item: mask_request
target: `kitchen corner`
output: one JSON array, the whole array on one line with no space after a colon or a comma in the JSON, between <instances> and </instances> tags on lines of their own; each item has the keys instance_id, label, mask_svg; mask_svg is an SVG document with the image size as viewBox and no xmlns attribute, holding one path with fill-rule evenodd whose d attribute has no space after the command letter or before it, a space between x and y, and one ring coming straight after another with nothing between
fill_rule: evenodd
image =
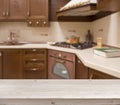
<instances>
[{"instance_id":1,"label":"kitchen corner","mask_svg":"<svg viewBox=\"0 0 120 105\"><path fill-rule=\"evenodd\" d=\"M120 105L120 56L105 57L95 54L95 50L100 50L105 52L105 48L111 48L118 53L120 52L120 23L120 0L0 0L0 105ZM111 49L108 49L110 53Z\"/></svg>"},{"instance_id":2,"label":"kitchen corner","mask_svg":"<svg viewBox=\"0 0 120 105\"><path fill-rule=\"evenodd\" d=\"M118 78L120 78L120 74L119 65L120 60L119 56L118 58L107 58L99 56L93 53L93 49L95 48L90 48L82 50L69 48L65 48L54 46L52 46L46 43L47 44L32 44L16 45L6 45L0 46L0 49L45 49L50 50L48 49L54 50L61 51L69 53L73 53L74 54L82 61L85 66L99 71L112 75Z\"/></svg>"}]
</instances>

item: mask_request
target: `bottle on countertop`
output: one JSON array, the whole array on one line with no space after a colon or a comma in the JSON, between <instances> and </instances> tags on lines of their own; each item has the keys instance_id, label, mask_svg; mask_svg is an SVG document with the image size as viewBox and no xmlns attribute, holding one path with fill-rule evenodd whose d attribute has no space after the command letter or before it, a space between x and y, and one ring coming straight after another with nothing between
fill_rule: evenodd
<instances>
[{"instance_id":1,"label":"bottle on countertop","mask_svg":"<svg viewBox=\"0 0 120 105\"><path fill-rule=\"evenodd\" d=\"M88 43L92 43L93 41L93 37L89 29L88 32L86 36L86 42Z\"/></svg>"}]
</instances>

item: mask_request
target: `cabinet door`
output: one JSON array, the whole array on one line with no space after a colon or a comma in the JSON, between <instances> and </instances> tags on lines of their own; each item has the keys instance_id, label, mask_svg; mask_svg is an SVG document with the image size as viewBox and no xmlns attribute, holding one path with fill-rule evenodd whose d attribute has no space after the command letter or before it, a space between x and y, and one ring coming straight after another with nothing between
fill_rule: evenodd
<instances>
[{"instance_id":1,"label":"cabinet door","mask_svg":"<svg viewBox=\"0 0 120 105\"><path fill-rule=\"evenodd\" d=\"M0 0L0 19L4 19L6 15L6 0Z\"/></svg>"},{"instance_id":2,"label":"cabinet door","mask_svg":"<svg viewBox=\"0 0 120 105\"><path fill-rule=\"evenodd\" d=\"M77 58L76 63L76 70L75 75L76 73L76 79L88 79L88 68L85 66L84 66L82 62Z\"/></svg>"},{"instance_id":3,"label":"cabinet door","mask_svg":"<svg viewBox=\"0 0 120 105\"><path fill-rule=\"evenodd\" d=\"M48 3L49 5L48 0L28 0L28 5L27 14L28 18L27 16L28 20L27 19L28 23L28 26L39 27L45 27L49 26L48 17L48 7L49 7Z\"/></svg>"},{"instance_id":4,"label":"cabinet door","mask_svg":"<svg viewBox=\"0 0 120 105\"><path fill-rule=\"evenodd\" d=\"M117 77L112 76L102 72L96 71L98 70L89 69L89 79L117 79Z\"/></svg>"},{"instance_id":5,"label":"cabinet door","mask_svg":"<svg viewBox=\"0 0 120 105\"><path fill-rule=\"evenodd\" d=\"M120 6L119 3L120 5L120 0L98 0L98 8L99 10L110 11L119 11L120 10Z\"/></svg>"},{"instance_id":6,"label":"cabinet door","mask_svg":"<svg viewBox=\"0 0 120 105\"><path fill-rule=\"evenodd\" d=\"M20 54L22 54L20 50L5 50L3 53L3 79L18 79L22 78L22 55Z\"/></svg>"},{"instance_id":7,"label":"cabinet door","mask_svg":"<svg viewBox=\"0 0 120 105\"><path fill-rule=\"evenodd\" d=\"M2 52L0 52L0 79L2 79Z\"/></svg>"},{"instance_id":8,"label":"cabinet door","mask_svg":"<svg viewBox=\"0 0 120 105\"><path fill-rule=\"evenodd\" d=\"M29 6L28 9L28 16L32 17L33 15L33 17L37 16L35 17L39 16L44 17L48 17L48 0L29 0L28 3L29 3L28 6Z\"/></svg>"},{"instance_id":9,"label":"cabinet door","mask_svg":"<svg viewBox=\"0 0 120 105\"><path fill-rule=\"evenodd\" d=\"M27 11L26 13L27 9L27 0L8 0L8 4L7 15L9 19L26 19Z\"/></svg>"}]
</instances>

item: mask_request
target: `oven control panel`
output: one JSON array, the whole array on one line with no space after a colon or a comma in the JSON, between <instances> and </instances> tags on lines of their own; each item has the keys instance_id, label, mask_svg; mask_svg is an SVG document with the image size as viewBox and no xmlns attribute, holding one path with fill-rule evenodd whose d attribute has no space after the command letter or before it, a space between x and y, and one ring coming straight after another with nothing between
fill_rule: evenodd
<instances>
[{"instance_id":1,"label":"oven control panel","mask_svg":"<svg viewBox=\"0 0 120 105\"><path fill-rule=\"evenodd\" d=\"M48 56L56 57L57 58L64 59L70 61L75 61L75 55L74 54L61 51L53 50L49 50L48 52Z\"/></svg>"}]
</instances>

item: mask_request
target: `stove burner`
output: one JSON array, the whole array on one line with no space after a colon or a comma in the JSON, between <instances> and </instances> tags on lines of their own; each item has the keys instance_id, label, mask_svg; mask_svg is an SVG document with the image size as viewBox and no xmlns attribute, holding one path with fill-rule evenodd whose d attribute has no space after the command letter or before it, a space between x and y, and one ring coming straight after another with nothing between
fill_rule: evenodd
<instances>
[{"instance_id":1,"label":"stove burner","mask_svg":"<svg viewBox=\"0 0 120 105\"><path fill-rule=\"evenodd\" d=\"M64 42L57 42L54 44L52 44L52 46L56 46L60 47L69 48L80 49L84 49L93 47L93 46L96 44L92 42L90 43L84 42L82 43L72 44Z\"/></svg>"}]
</instances>

